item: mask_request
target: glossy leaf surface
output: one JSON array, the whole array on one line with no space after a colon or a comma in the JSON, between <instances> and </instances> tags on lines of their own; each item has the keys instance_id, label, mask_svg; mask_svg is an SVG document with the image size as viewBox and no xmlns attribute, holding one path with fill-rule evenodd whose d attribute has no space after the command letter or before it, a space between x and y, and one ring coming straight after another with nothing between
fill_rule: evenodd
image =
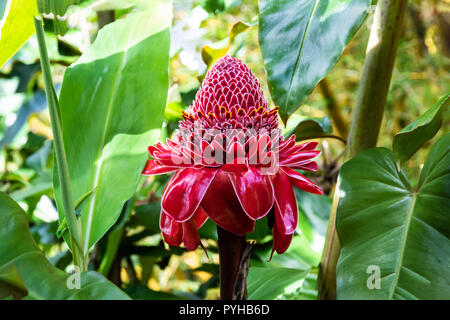
<instances>
[{"instance_id":1,"label":"glossy leaf surface","mask_svg":"<svg viewBox=\"0 0 450 320\"><path fill-rule=\"evenodd\" d=\"M392 152L383 148L374 148L365 151L343 165L340 174L340 200L337 215L337 229L342 248L337 270L337 280L338 298L343 299L450 299L450 293L450 211L450 134L447 134L432 147L425 162L417 188L411 187L408 179L404 172L397 171Z\"/></svg>"},{"instance_id":2,"label":"glossy leaf surface","mask_svg":"<svg viewBox=\"0 0 450 320\"><path fill-rule=\"evenodd\" d=\"M274 299L281 294L282 294L285 288L290 285L305 278L308 273L308 270L304 270L291 268L269 267L268 268L262 267L250 267L247 281L248 283L248 298L254 300L265 300Z\"/></svg>"},{"instance_id":3,"label":"glossy leaf surface","mask_svg":"<svg viewBox=\"0 0 450 320\"><path fill-rule=\"evenodd\" d=\"M74 202L85 194L94 191L80 208L85 253L94 243L100 239L119 217L123 204L131 197L135 190L147 157L147 146L155 143L159 136L167 97L168 84L169 28L171 21L171 5L162 4L147 11L140 12L110 24L101 29L96 40L74 65L66 70L60 96L60 101L64 140L69 166ZM56 170L54 179L58 207L61 208L60 190Z\"/></svg>"},{"instance_id":4,"label":"glossy leaf surface","mask_svg":"<svg viewBox=\"0 0 450 320\"><path fill-rule=\"evenodd\" d=\"M280 115L285 123L288 117L297 110L304 99L337 61L343 50L366 17L366 11L371 2L370 0L330 0L326 1L312 0L259 0L259 40L268 77L269 87L275 105L279 106Z\"/></svg>"},{"instance_id":5,"label":"glossy leaf surface","mask_svg":"<svg viewBox=\"0 0 450 320\"><path fill-rule=\"evenodd\" d=\"M19 205L5 194L0 191L0 283L12 284L24 292L28 292L27 299L129 299L127 295L98 273L90 271L81 273L79 281L80 288L69 289L68 283L76 285L76 278L69 279L73 276L58 269L49 262L34 241L30 232L28 218Z\"/></svg>"},{"instance_id":6,"label":"glossy leaf surface","mask_svg":"<svg viewBox=\"0 0 450 320\"><path fill-rule=\"evenodd\" d=\"M0 69L35 32L33 20L33 16L37 14L36 0L11 0L7 2L3 18L0 22Z\"/></svg>"},{"instance_id":7,"label":"glossy leaf surface","mask_svg":"<svg viewBox=\"0 0 450 320\"><path fill-rule=\"evenodd\" d=\"M394 155L397 161L403 163L411 157L423 144L434 136L438 131L442 123L443 113L450 103L450 94L448 94L443 97L433 106L418 118L403 129L394 136L393 147Z\"/></svg>"}]
</instances>

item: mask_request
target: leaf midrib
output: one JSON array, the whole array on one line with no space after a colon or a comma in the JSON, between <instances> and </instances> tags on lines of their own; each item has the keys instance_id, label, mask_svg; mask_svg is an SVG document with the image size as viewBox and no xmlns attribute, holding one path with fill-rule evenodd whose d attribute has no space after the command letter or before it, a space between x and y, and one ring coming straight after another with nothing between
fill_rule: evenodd
<instances>
[{"instance_id":1,"label":"leaf midrib","mask_svg":"<svg viewBox=\"0 0 450 320\"><path fill-rule=\"evenodd\" d=\"M395 272L395 276L393 284L391 290L389 294L389 300L391 300L397 288L401 269L402 268L405 249L410 227L410 225L412 218L417 197L417 193L412 193L411 201L408 210L406 218L406 224L404 228L400 249L400 254L397 267Z\"/></svg>"},{"instance_id":2,"label":"leaf midrib","mask_svg":"<svg viewBox=\"0 0 450 320\"><path fill-rule=\"evenodd\" d=\"M315 11L318 4L318 0L315 0L314 6L313 7L310 13L308 20L302 39L297 56L297 58L292 75L290 81L288 92L285 103L285 110L287 110L288 105L292 90L292 87L296 73L297 73L298 65L302 56L303 48L309 28L311 21Z\"/></svg>"}]
</instances>

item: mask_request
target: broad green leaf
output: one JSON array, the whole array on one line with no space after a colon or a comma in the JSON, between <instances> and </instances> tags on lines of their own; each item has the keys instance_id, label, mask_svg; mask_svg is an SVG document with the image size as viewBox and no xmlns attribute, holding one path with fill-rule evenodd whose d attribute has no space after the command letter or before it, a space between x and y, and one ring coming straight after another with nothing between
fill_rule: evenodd
<instances>
[{"instance_id":1,"label":"broad green leaf","mask_svg":"<svg viewBox=\"0 0 450 320\"><path fill-rule=\"evenodd\" d=\"M365 19L370 0L331 0L327 1L311 0L259 0L259 41L267 73L270 92L275 104L279 107L279 113L285 123L288 117L297 110L304 99L337 61L345 47Z\"/></svg>"},{"instance_id":2,"label":"broad green leaf","mask_svg":"<svg viewBox=\"0 0 450 320\"><path fill-rule=\"evenodd\" d=\"M374 148L365 151L343 165L339 176L340 198L337 214L337 230L342 248L337 270L337 294L339 299L450 299L450 134L446 134L432 147L425 162L417 188L412 188L404 172L397 170L392 152L384 148ZM380 282L378 290L376 281L378 269Z\"/></svg>"},{"instance_id":3,"label":"broad green leaf","mask_svg":"<svg viewBox=\"0 0 450 320\"><path fill-rule=\"evenodd\" d=\"M118 218L125 202L133 195L147 158L147 146L156 143L160 133L168 91L169 29L171 22L171 6L169 2L154 7L150 10L137 13L107 25L100 30L96 40L80 58L77 62L66 70L61 91L60 100L63 133L69 168L74 199L78 199L89 191L94 190L87 203L82 205L80 209L84 247L84 253L102 237ZM61 195L56 169L54 179L56 197L59 209L61 207ZM64 213L59 211L61 221Z\"/></svg>"},{"instance_id":4,"label":"broad green leaf","mask_svg":"<svg viewBox=\"0 0 450 320\"><path fill-rule=\"evenodd\" d=\"M332 124L328 116L321 118L316 118L306 117L302 115L301 110L298 110L290 116L287 122L285 127L283 128L282 133L285 137L289 137L290 135L295 134L297 141L309 139L318 138L328 137L332 135L333 129Z\"/></svg>"},{"instance_id":5,"label":"broad green leaf","mask_svg":"<svg viewBox=\"0 0 450 320\"><path fill-rule=\"evenodd\" d=\"M289 292L284 294L280 296L280 299L285 300L318 300L317 293L317 289L318 268L312 268L307 275L299 287L294 290L296 291Z\"/></svg>"},{"instance_id":6,"label":"broad green leaf","mask_svg":"<svg viewBox=\"0 0 450 320\"><path fill-rule=\"evenodd\" d=\"M216 61L220 58L226 55L229 49L232 42L237 35L246 31L256 23L251 23L249 24L241 22L236 22L232 27L227 38L215 43L208 45L202 47L201 53L203 60L208 67L208 68Z\"/></svg>"},{"instance_id":7,"label":"broad green leaf","mask_svg":"<svg viewBox=\"0 0 450 320\"><path fill-rule=\"evenodd\" d=\"M442 121L442 115L444 111L450 103L450 94L448 94L443 97L432 107L413 122L404 128L394 136L393 145L394 158L402 164L410 158L421 146L435 135L441 127Z\"/></svg>"},{"instance_id":8,"label":"broad green leaf","mask_svg":"<svg viewBox=\"0 0 450 320\"><path fill-rule=\"evenodd\" d=\"M135 213L132 217L130 222L134 227L139 225L144 226L146 230L153 234L160 234L159 220L161 211L161 206L160 202L153 202L148 204L136 206L135 209Z\"/></svg>"},{"instance_id":9,"label":"broad green leaf","mask_svg":"<svg viewBox=\"0 0 450 320\"><path fill-rule=\"evenodd\" d=\"M31 181L31 183L24 188L15 191L11 193L11 197L16 201L23 200L33 196L43 194L52 190L52 175L50 169L46 169L41 172L38 176Z\"/></svg>"},{"instance_id":10,"label":"broad green leaf","mask_svg":"<svg viewBox=\"0 0 450 320\"><path fill-rule=\"evenodd\" d=\"M0 23L0 68L15 54L35 32L33 18L37 13L36 0L9 0L6 5L4 15L2 20Z\"/></svg>"},{"instance_id":11,"label":"broad green leaf","mask_svg":"<svg viewBox=\"0 0 450 320\"><path fill-rule=\"evenodd\" d=\"M291 268L265 267L250 267L247 280L248 290L248 298L251 300L273 300L285 291L286 287L304 279L308 275L308 270L295 269Z\"/></svg>"},{"instance_id":12,"label":"broad green leaf","mask_svg":"<svg viewBox=\"0 0 450 320\"><path fill-rule=\"evenodd\" d=\"M109 272L115 258L125 231L125 225L129 219L130 214L132 209L134 205L134 201L131 199L126 202L123 208L121 215L117 222L111 229L108 234L106 249L99 267L98 272L106 276L107 276Z\"/></svg>"},{"instance_id":13,"label":"broad green leaf","mask_svg":"<svg viewBox=\"0 0 450 320\"><path fill-rule=\"evenodd\" d=\"M310 139L330 137L332 132L332 127L330 119L327 116L323 118L315 118L305 119L300 122L295 129L294 133L296 136L296 140L299 141Z\"/></svg>"},{"instance_id":14,"label":"broad green leaf","mask_svg":"<svg viewBox=\"0 0 450 320\"><path fill-rule=\"evenodd\" d=\"M269 242L269 246L260 249L254 248L252 251L262 262L261 266L268 267L285 267L305 270L318 265L320 261L320 252L314 251L308 239L303 234L295 234L290 245L288 250L282 254L278 254L274 253L270 262L267 262L271 255L272 241Z\"/></svg>"},{"instance_id":15,"label":"broad green leaf","mask_svg":"<svg viewBox=\"0 0 450 320\"><path fill-rule=\"evenodd\" d=\"M10 283L14 283L18 287L28 291L27 299L128 299L127 295L98 273L90 271L80 273L80 289L69 289L68 283L73 284L71 276L53 266L46 258L32 238L28 225L28 218L19 205L5 194L0 191L0 270L7 271L3 273L3 277Z\"/></svg>"},{"instance_id":16,"label":"broad green leaf","mask_svg":"<svg viewBox=\"0 0 450 320\"><path fill-rule=\"evenodd\" d=\"M0 300L11 296L15 299L20 299L28 295L28 291L17 269L14 265L9 264L0 268Z\"/></svg>"},{"instance_id":17,"label":"broad green leaf","mask_svg":"<svg viewBox=\"0 0 450 320\"><path fill-rule=\"evenodd\" d=\"M325 236L328 225L328 220L331 207L331 200L326 196L312 194L296 188L294 190L296 195L299 211L299 228L301 233L305 235L309 241L313 241L314 235L316 233Z\"/></svg>"}]
</instances>

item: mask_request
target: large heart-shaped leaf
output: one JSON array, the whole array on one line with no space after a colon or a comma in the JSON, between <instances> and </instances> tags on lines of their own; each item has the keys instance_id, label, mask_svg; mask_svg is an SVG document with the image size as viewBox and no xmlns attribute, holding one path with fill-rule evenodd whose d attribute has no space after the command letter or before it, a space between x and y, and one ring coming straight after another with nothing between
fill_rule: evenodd
<instances>
[{"instance_id":1,"label":"large heart-shaped leaf","mask_svg":"<svg viewBox=\"0 0 450 320\"><path fill-rule=\"evenodd\" d=\"M267 73L270 92L282 118L285 123L290 114L294 113L304 99L337 61L344 48L365 19L370 0L329 0L325 1L313 0L259 0L259 40Z\"/></svg>"},{"instance_id":2,"label":"large heart-shaped leaf","mask_svg":"<svg viewBox=\"0 0 450 320\"><path fill-rule=\"evenodd\" d=\"M170 39L169 28L171 21L171 6L169 1L110 24L101 29L95 42L80 58L77 62L66 70L61 91L60 100L63 134L71 180L74 202L88 194L80 209L84 247L84 254L112 226L119 216L123 205L134 193L143 167L147 158L147 146L153 144L159 136L167 97L168 85L168 68ZM59 181L55 169L54 180L58 208L62 208ZM64 217L60 209L60 218Z\"/></svg>"},{"instance_id":3,"label":"large heart-shaped leaf","mask_svg":"<svg viewBox=\"0 0 450 320\"><path fill-rule=\"evenodd\" d=\"M34 29L33 16L37 14L37 9L36 0L9 0L6 5L3 18L0 22L0 68L5 64L30 37L34 34Z\"/></svg>"},{"instance_id":4,"label":"large heart-shaped leaf","mask_svg":"<svg viewBox=\"0 0 450 320\"><path fill-rule=\"evenodd\" d=\"M0 267L0 300L11 296L14 299L20 299L28 295L28 291L24 282L15 266L10 264L2 267Z\"/></svg>"},{"instance_id":5,"label":"large heart-shaped leaf","mask_svg":"<svg viewBox=\"0 0 450 320\"><path fill-rule=\"evenodd\" d=\"M450 299L450 134L446 134L431 149L424 165L417 188L411 187L407 177L403 171L398 173L392 152L384 148L374 148L365 151L343 165L339 176L340 198L337 214L337 230L342 248L337 270L337 294L339 299Z\"/></svg>"},{"instance_id":6,"label":"large heart-shaped leaf","mask_svg":"<svg viewBox=\"0 0 450 320\"><path fill-rule=\"evenodd\" d=\"M94 271L80 273L80 289L72 288L66 284L71 283L72 276L54 267L46 258L32 238L28 224L28 218L19 205L4 193L0 192L0 284L3 283L3 291L6 283L10 288L16 288L10 293L17 294L18 290L27 294L26 299L128 299L128 296L99 274ZM74 285L77 282L74 277Z\"/></svg>"},{"instance_id":7,"label":"large heart-shaped leaf","mask_svg":"<svg viewBox=\"0 0 450 320\"><path fill-rule=\"evenodd\" d=\"M450 94L448 94L443 97L432 107L418 118L403 129L394 136L393 145L393 150L396 160L402 164L412 156L422 145L436 134L441 126L442 120L442 115L444 111L450 103Z\"/></svg>"}]
</instances>

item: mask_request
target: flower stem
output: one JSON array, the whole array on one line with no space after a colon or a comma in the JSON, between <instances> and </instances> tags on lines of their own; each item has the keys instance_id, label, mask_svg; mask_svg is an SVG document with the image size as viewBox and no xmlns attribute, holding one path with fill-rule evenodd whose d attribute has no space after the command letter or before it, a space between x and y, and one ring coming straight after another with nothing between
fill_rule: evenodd
<instances>
[{"instance_id":1,"label":"flower stem","mask_svg":"<svg viewBox=\"0 0 450 320\"><path fill-rule=\"evenodd\" d=\"M64 215L66 219L71 241L72 251L75 264L83 271L86 270L85 258L81 250L82 246L81 226L76 216L71 187L68 165L63 141L62 130L58 99L54 88L46 46L42 18L38 15L34 20L39 49L41 66L44 79L46 96L51 120L52 133L54 138L54 142L56 161L59 176Z\"/></svg>"},{"instance_id":2,"label":"flower stem","mask_svg":"<svg viewBox=\"0 0 450 320\"><path fill-rule=\"evenodd\" d=\"M217 225L220 266L220 296L221 300L247 300L247 287L246 280L248 275L251 244L246 242L246 236L239 236L225 230L218 226Z\"/></svg>"},{"instance_id":3,"label":"flower stem","mask_svg":"<svg viewBox=\"0 0 450 320\"><path fill-rule=\"evenodd\" d=\"M382 122L385 105L398 45L403 27L403 23L408 1L404 0L379 0L376 9L366 53L365 61L356 103L353 113L353 118L346 150L345 160L349 160L362 151L376 146L379 132ZM340 193L336 187L329 223L324 250L320 267L318 286L320 299L336 299L336 268L340 253L340 246L336 228L336 215Z\"/></svg>"}]
</instances>

